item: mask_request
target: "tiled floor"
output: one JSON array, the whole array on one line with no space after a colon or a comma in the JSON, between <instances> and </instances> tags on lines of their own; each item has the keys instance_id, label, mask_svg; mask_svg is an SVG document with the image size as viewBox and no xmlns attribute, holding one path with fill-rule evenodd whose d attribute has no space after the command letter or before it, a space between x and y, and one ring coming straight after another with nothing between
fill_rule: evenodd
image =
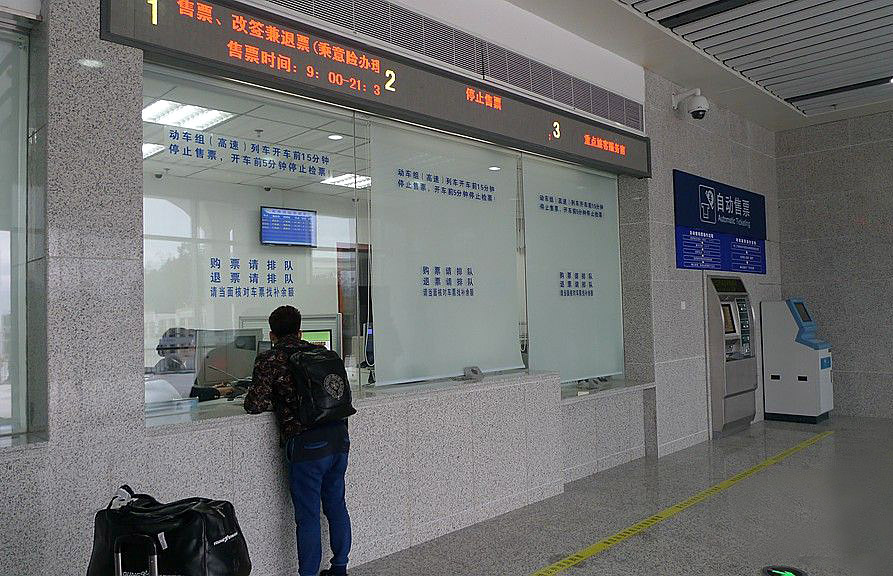
<instances>
[{"instance_id":1,"label":"tiled floor","mask_svg":"<svg viewBox=\"0 0 893 576\"><path fill-rule=\"evenodd\" d=\"M641 459L568 485L564 494L351 570L352 576L525 576L791 447L824 430L834 430L835 434L680 514L564 572L570 576L595 575L606 576L703 574L713 576L755 576L767 564L788 564L807 570L809 576L893 576L893 528L893 420L838 418L819 426L782 423L759 423L742 433L711 443L705 443L655 461Z\"/></svg>"}]
</instances>

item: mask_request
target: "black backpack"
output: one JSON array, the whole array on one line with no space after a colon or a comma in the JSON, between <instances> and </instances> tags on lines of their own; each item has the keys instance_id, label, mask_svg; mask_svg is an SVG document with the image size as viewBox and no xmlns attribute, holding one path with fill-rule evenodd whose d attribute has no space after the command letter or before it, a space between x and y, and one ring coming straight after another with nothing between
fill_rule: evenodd
<instances>
[{"instance_id":1,"label":"black backpack","mask_svg":"<svg viewBox=\"0 0 893 576\"><path fill-rule=\"evenodd\" d=\"M328 423L344 419L356 413L352 405L352 396L350 386L343 361L337 352L315 346L289 350L289 369L294 380L300 405L297 411L298 421L306 428L312 428Z\"/></svg>"}]
</instances>

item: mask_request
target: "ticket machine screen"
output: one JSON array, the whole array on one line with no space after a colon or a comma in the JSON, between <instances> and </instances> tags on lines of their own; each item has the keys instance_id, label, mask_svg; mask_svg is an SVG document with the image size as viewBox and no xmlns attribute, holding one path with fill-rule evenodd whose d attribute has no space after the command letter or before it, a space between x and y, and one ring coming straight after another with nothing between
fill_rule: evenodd
<instances>
[{"instance_id":1,"label":"ticket machine screen","mask_svg":"<svg viewBox=\"0 0 893 576\"><path fill-rule=\"evenodd\" d=\"M802 322L806 323L811 322L811 317L808 312L805 306L802 302L796 302L795 307L799 315Z\"/></svg>"},{"instance_id":2,"label":"ticket machine screen","mask_svg":"<svg viewBox=\"0 0 893 576\"><path fill-rule=\"evenodd\" d=\"M727 303L722 303L722 309L724 324L724 334L736 334L737 332L733 313L731 304Z\"/></svg>"}]
</instances>

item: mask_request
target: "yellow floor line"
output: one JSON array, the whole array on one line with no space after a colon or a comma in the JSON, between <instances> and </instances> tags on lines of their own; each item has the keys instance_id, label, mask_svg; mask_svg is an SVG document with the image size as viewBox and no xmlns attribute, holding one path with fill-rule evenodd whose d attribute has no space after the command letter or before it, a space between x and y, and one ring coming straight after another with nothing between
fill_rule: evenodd
<instances>
[{"instance_id":1,"label":"yellow floor line","mask_svg":"<svg viewBox=\"0 0 893 576\"><path fill-rule=\"evenodd\" d=\"M702 491L687 499L661 511L609 537L599 541L584 549L534 573L533 576L552 576L581 563L590 558L686 510L750 477L760 472L798 452L815 444L833 433L831 430L816 435L748 469Z\"/></svg>"}]
</instances>

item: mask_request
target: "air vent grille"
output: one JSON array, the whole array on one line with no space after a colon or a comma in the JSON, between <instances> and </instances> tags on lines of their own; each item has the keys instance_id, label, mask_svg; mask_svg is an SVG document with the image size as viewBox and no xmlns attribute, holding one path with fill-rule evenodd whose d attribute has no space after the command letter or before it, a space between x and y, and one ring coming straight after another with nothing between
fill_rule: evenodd
<instances>
[{"instance_id":1,"label":"air vent grille","mask_svg":"<svg viewBox=\"0 0 893 576\"><path fill-rule=\"evenodd\" d=\"M476 74L480 74L483 67L482 56L482 50L483 44L478 38L462 31L456 30L454 35L455 43L455 65Z\"/></svg>"},{"instance_id":2,"label":"air vent grille","mask_svg":"<svg viewBox=\"0 0 893 576\"><path fill-rule=\"evenodd\" d=\"M356 4L356 31L358 32L385 42L391 42L391 27L390 4L383 0L366 0Z\"/></svg>"},{"instance_id":3,"label":"air vent grille","mask_svg":"<svg viewBox=\"0 0 893 576\"><path fill-rule=\"evenodd\" d=\"M573 79L572 89L574 100L573 106L576 108L592 112L593 111L592 88L591 84L575 77Z\"/></svg>"},{"instance_id":4,"label":"air vent grille","mask_svg":"<svg viewBox=\"0 0 893 576\"><path fill-rule=\"evenodd\" d=\"M602 88L593 85L591 90L592 94L592 113L605 118L610 118L609 97L610 93Z\"/></svg>"},{"instance_id":5,"label":"air vent grille","mask_svg":"<svg viewBox=\"0 0 893 576\"><path fill-rule=\"evenodd\" d=\"M397 5L392 4L390 9L391 17L391 43L396 45L424 55L424 29L422 16Z\"/></svg>"},{"instance_id":6,"label":"air vent grille","mask_svg":"<svg viewBox=\"0 0 893 576\"><path fill-rule=\"evenodd\" d=\"M553 98L558 101L568 106L574 106L573 89L573 77L566 73L552 69L552 80Z\"/></svg>"},{"instance_id":7,"label":"air vent grille","mask_svg":"<svg viewBox=\"0 0 893 576\"><path fill-rule=\"evenodd\" d=\"M508 82L507 55L507 50L499 46L490 43L486 43L487 64L483 74L504 82Z\"/></svg>"},{"instance_id":8,"label":"air vent grille","mask_svg":"<svg viewBox=\"0 0 893 576\"><path fill-rule=\"evenodd\" d=\"M608 94L609 108L609 114L608 118L613 121L620 123L625 123L625 99L620 96L609 92Z\"/></svg>"},{"instance_id":9,"label":"air vent grille","mask_svg":"<svg viewBox=\"0 0 893 576\"><path fill-rule=\"evenodd\" d=\"M371 37L465 70L477 75L483 75L558 102L638 130L643 130L643 109L641 104L541 63L392 3L382 0L267 0L267 2Z\"/></svg>"},{"instance_id":10,"label":"air vent grille","mask_svg":"<svg viewBox=\"0 0 893 576\"><path fill-rule=\"evenodd\" d=\"M350 29L355 29L354 20L354 8L352 2L346 2L342 0L313 0L314 8L313 12L314 16L322 20Z\"/></svg>"},{"instance_id":11,"label":"air vent grille","mask_svg":"<svg viewBox=\"0 0 893 576\"><path fill-rule=\"evenodd\" d=\"M455 56L454 52L455 46L454 29L437 21L426 18L423 21L425 45L425 55L444 62L455 65Z\"/></svg>"},{"instance_id":12,"label":"air vent grille","mask_svg":"<svg viewBox=\"0 0 893 576\"><path fill-rule=\"evenodd\" d=\"M624 124L642 130L642 122L641 107L628 100L625 103L625 119Z\"/></svg>"},{"instance_id":13,"label":"air vent grille","mask_svg":"<svg viewBox=\"0 0 893 576\"><path fill-rule=\"evenodd\" d=\"M554 97L553 76L553 69L550 67L535 61L530 61L531 69L531 87L532 91L544 97L558 99Z\"/></svg>"}]
</instances>

